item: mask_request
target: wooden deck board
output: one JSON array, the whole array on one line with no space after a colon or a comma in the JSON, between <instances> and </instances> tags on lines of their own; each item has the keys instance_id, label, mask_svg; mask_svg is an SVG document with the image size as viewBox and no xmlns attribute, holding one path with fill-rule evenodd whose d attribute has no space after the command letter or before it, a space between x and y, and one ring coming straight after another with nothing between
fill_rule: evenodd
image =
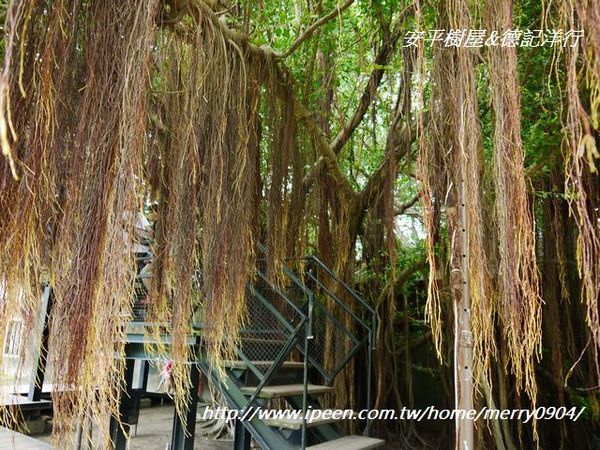
<instances>
[{"instance_id":1,"label":"wooden deck board","mask_svg":"<svg viewBox=\"0 0 600 450\"><path fill-rule=\"evenodd\" d=\"M274 398L290 396L296 396L303 395L303 384L291 384L289 385L272 385L263 387L258 396L261 398ZM309 395L315 395L328 393L334 391L334 387L314 385L309 384L307 390ZM243 387L242 392L249 395L253 394L257 387Z\"/></svg>"},{"instance_id":2,"label":"wooden deck board","mask_svg":"<svg viewBox=\"0 0 600 450\"><path fill-rule=\"evenodd\" d=\"M378 439L366 437L352 435L313 446L307 447L307 450L364 450L376 448L384 444L385 441Z\"/></svg>"},{"instance_id":3,"label":"wooden deck board","mask_svg":"<svg viewBox=\"0 0 600 450\"><path fill-rule=\"evenodd\" d=\"M277 419L265 419L264 422L269 426L277 428L293 430L300 430L303 425L303 418L283 419L279 418ZM329 417L327 418L320 417L319 418L307 420L307 428L315 427L326 424L337 422L340 420Z\"/></svg>"},{"instance_id":4,"label":"wooden deck board","mask_svg":"<svg viewBox=\"0 0 600 450\"><path fill-rule=\"evenodd\" d=\"M236 369L247 369L248 365L245 361L237 360L228 360L224 362L225 367ZM302 369L304 366L303 362L289 361L284 361L281 367L283 369ZM260 366L262 367L267 366L267 367L272 365L274 361L268 361L264 360L258 361L252 360L254 361L249 361L255 366Z\"/></svg>"},{"instance_id":5,"label":"wooden deck board","mask_svg":"<svg viewBox=\"0 0 600 450\"><path fill-rule=\"evenodd\" d=\"M25 435L3 427L0 427L0 449L5 450L53 450L53 448L48 444Z\"/></svg>"}]
</instances>

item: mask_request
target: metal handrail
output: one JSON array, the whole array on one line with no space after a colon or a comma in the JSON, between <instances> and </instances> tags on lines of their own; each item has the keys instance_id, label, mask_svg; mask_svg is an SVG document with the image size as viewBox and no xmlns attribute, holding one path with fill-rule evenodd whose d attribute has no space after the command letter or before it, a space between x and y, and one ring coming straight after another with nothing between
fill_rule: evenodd
<instances>
[{"instance_id":1,"label":"metal handrail","mask_svg":"<svg viewBox=\"0 0 600 450\"><path fill-rule=\"evenodd\" d=\"M271 380L291 352L296 348L303 354L303 385L302 404L303 416L301 432L302 449L306 448L307 441L308 378L310 363L324 376L326 383L330 384L337 375L362 348L367 348L367 391L366 396L367 408L371 408L372 362L372 353L375 348L377 317L375 310L353 289L342 280L316 256L308 256L301 258L287 258L307 261L316 270L303 276L296 273L284 264L281 271L289 283L284 287L270 281L265 268L260 267L256 269L257 278L266 284L266 288L277 296L282 302L270 302L260 286L248 284L248 292L258 304L258 308L265 308L269 310L277 327L283 325L283 332L287 339L281 340L282 344L273 362L266 372L254 366L247 350L242 347L238 349L239 357L247 363L249 369L259 378L259 383L243 405L238 405L243 411L252 406L257 399L261 391ZM317 307L322 312L327 321L335 327L340 327L340 314L348 314L355 326L360 326L366 333L361 336L354 330L342 327L346 336L356 343L342 361L329 370L311 356L310 343L313 339L314 313ZM362 315L339 298L329 284L317 276L322 273L343 288L356 303L356 307L366 314ZM331 303L319 300L311 288L306 285L305 280L313 280L319 291L334 301ZM302 300L297 302L289 293L289 289L298 289ZM265 258L257 258L257 262L266 260L266 249L264 245L258 243L258 250ZM365 434L369 435L371 431L372 421L367 419ZM339 306L338 312L334 312L333 305Z\"/></svg>"},{"instance_id":2,"label":"metal handrail","mask_svg":"<svg viewBox=\"0 0 600 450\"><path fill-rule=\"evenodd\" d=\"M366 408L370 410L372 399L371 389L372 383L372 353L376 348L376 335L378 323L378 319L376 311L361 297L357 291L352 288L340 278L326 265L317 257L313 255L310 255L298 258L287 258L287 260L301 260L315 263L319 269L323 270L325 274L344 288L344 289L370 317L370 325L360 318L343 302L314 275L309 271L307 274L309 278L316 282L321 289L339 306L349 314L358 323L368 332L367 341L367 375ZM371 435L372 423L372 419L367 419L365 431L365 435ZM342 368L353 356L356 351L351 351L347 358L342 365ZM335 378L339 370L332 375L331 379Z\"/></svg>"},{"instance_id":3,"label":"metal handrail","mask_svg":"<svg viewBox=\"0 0 600 450\"><path fill-rule=\"evenodd\" d=\"M322 269L334 280L343 286L348 293L364 308L370 313L376 314L376 312L360 295L356 290L352 288L335 274L331 269L327 266L317 257L313 255L308 255L297 259L305 260L309 261L313 261Z\"/></svg>"},{"instance_id":4,"label":"metal handrail","mask_svg":"<svg viewBox=\"0 0 600 450\"><path fill-rule=\"evenodd\" d=\"M311 279L317 283L322 290L326 293L340 306L349 314L361 325L366 329L370 329L370 326L368 325L353 312L348 306L338 299L336 295L332 292L317 278L313 274L309 272L308 275Z\"/></svg>"},{"instance_id":5,"label":"metal handrail","mask_svg":"<svg viewBox=\"0 0 600 450\"><path fill-rule=\"evenodd\" d=\"M304 345L303 376L303 403L302 401L303 415L301 437L301 446L302 450L306 450L307 440L307 422L308 398L308 376L309 340L313 340L313 316L314 296L312 292L309 296L308 309L308 314L307 329L305 334Z\"/></svg>"},{"instance_id":6,"label":"metal handrail","mask_svg":"<svg viewBox=\"0 0 600 450\"><path fill-rule=\"evenodd\" d=\"M294 287L298 288L306 300L307 310L306 312L293 301L277 286L271 283L264 272L257 268L257 276L265 282L269 287L273 291L293 309L298 320L292 332L289 328L293 325L279 313L272 315L291 333L286 342L273 363L263 376L253 367L249 367L257 375L261 375L259 384L243 406L242 411L250 407L257 398L261 391L269 382L291 352L300 344L299 337L301 329L305 330L302 345L304 359L303 364L303 396L302 403L303 407L302 442L302 449L306 449L307 441L307 425L305 420L308 406L308 375L309 353L309 341L313 338L312 333L313 319L312 321L314 296L313 292L286 267L283 271ZM267 301L255 286L249 286L249 292L266 308L276 308ZM265 252L264 247L259 244L259 251ZM254 366L248 359L244 358L250 366Z\"/></svg>"},{"instance_id":7,"label":"metal handrail","mask_svg":"<svg viewBox=\"0 0 600 450\"><path fill-rule=\"evenodd\" d=\"M289 297L275 285L270 285L269 287L288 303L299 315L306 316ZM260 271L257 271L258 276L264 281L270 284L269 280L268 280L267 276ZM301 286L305 294L308 295L307 289L305 286ZM256 291L256 288L252 287L252 289ZM300 287L300 285L297 286Z\"/></svg>"}]
</instances>

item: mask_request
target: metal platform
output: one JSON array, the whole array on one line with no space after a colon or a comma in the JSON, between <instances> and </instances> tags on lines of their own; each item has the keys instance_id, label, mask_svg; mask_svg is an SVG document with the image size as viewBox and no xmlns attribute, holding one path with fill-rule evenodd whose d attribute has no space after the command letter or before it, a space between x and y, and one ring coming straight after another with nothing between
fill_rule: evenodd
<instances>
[{"instance_id":1,"label":"metal platform","mask_svg":"<svg viewBox=\"0 0 600 450\"><path fill-rule=\"evenodd\" d=\"M52 402L48 400L43 400L43 399L35 401L29 400L27 396L15 394L9 394L7 395L0 395L0 406L7 407L18 407L22 412L33 411L39 411L48 409L48 410L52 409Z\"/></svg>"}]
</instances>

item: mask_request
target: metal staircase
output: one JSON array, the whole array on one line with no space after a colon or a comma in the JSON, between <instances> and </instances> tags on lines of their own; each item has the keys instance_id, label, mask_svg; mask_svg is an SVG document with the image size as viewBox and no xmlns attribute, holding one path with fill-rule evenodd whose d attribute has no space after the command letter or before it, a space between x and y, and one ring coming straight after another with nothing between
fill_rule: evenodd
<instances>
[{"instance_id":1,"label":"metal staircase","mask_svg":"<svg viewBox=\"0 0 600 450\"><path fill-rule=\"evenodd\" d=\"M198 380L200 371L221 391L230 408L238 411L241 418L236 421L235 450L250 449L251 438L264 449L282 450L289 449L369 449L382 445L384 441L368 437L372 426L368 419L362 424L365 436L346 436L333 416L307 419L307 411L321 409L323 397L334 394L334 379L360 352L365 365L364 409L370 408L372 350L375 345L376 313L359 295L342 281L316 257L307 257L293 263L298 270L283 267L284 280L275 285L268 276L265 249L261 246L254 283L247 286L247 307L248 317L236 350L236 360L226 362L224 374L213 369L203 357L202 323L194 324L195 334L190 337L189 345L193 347L197 359L190 362L193 380ZM187 422L175 417L171 449L192 449L198 385L191 391ZM128 338L127 351L129 358L146 358L142 334L131 333ZM260 411L286 409L296 411L296 415L265 418ZM138 320L143 320L143 307L136 310ZM115 428L115 441L119 441L119 430Z\"/></svg>"}]
</instances>

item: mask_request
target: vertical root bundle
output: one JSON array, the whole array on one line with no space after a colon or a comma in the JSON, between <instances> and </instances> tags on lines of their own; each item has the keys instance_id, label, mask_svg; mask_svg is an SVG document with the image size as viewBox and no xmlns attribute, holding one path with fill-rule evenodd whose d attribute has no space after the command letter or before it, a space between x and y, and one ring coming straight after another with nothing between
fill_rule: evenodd
<instances>
[{"instance_id":1,"label":"vertical root bundle","mask_svg":"<svg viewBox=\"0 0 600 450\"><path fill-rule=\"evenodd\" d=\"M600 156L596 140L600 127L600 6L595 1L577 0L563 4L560 12L562 24L567 28L584 30L584 35L576 46L567 47L565 51L567 108L566 123L568 134L565 140L566 154L566 170L565 187L578 230L577 245L577 261L579 274L582 281L581 298L587 305L587 320L593 344L592 348L595 355L597 380L600 380L600 317L599 308L600 286L600 215L597 186L598 169L596 165Z\"/></svg>"},{"instance_id":2,"label":"vertical root bundle","mask_svg":"<svg viewBox=\"0 0 600 450\"><path fill-rule=\"evenodd\" d=\"M488 48L491 98L495 114L494 157L495 207L498 237L499 259L498 263L499 287L499 311L508 345L511 366L519 387L523 385L535 405L536 387L534 365L541 352L541 299L535 248L535 233L532 211L527 192L527 184L524 173L524 159L521 138L520 89L518 81L516 48L498 46ZM512 28L513 1L509 0L488 2L489 26L500 33Z\"/></svg>"},{"instance_id":3,"label":"vertical root bundle","mask_svg":"<svg viewBox=\"0 0 600 450\"><path fill-rule=\"evenodd\" d=\"M150 51L155 31L154 20L158 1L141 2L119 2L118 7L110 2L92 4L86 12L93 20L83 38L87 44L85 59L84 89L80 102L74 110L77 120L73 128L74 137L69 149L68 180L61 220L58 224L53 277L56 296L51 324L50 346L54 389L55 433L59 438L71 428L73 419L87 414L100 425L102 445L108 445L108 418L112 415L118 417L119 391L122 380L124 334L131 307L135 269L133 257L133 241L135 217L141 206L138 186L145 138L145 106Z\"/></svg>"}]
</instances>

